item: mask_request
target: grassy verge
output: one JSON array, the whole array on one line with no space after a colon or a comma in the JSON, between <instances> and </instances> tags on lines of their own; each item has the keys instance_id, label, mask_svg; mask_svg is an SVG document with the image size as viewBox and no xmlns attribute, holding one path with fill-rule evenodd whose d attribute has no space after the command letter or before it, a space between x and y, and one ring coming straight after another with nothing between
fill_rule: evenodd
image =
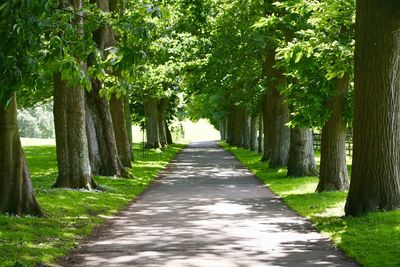
<instances>
[{"instance_id":1,"label":"grassy verge","mask_svg":"<svg viewBox=\"0 0 400 267\"><path fill-rule=\"evenodd\" d=\"M149 150L143 159L137 152L135 163L132 169L135 179L119 179L107 177L95 177L96 182L106 189L103 191L88 192L84 191L57 189L51 189L51 185L55 182L57 172L55 150L55 146L24 147L37 198L43 210L47 216L46 218L0 216L0 266L41 266L41 264L54 262L56 258L66 254L71 249L76 246L81 239L91 233L94 226L99 225L107 218L121 209L146 189L162 168L182 149L183 145L172 145L162 152L158 150ZM139 151L139 147L135 146L135 151Z\"/></svg>"},{"instance_id":2,"label":"grassy verge","mask_svg":"<svg viewBox=\"0 0 400 267\"><path fill-rule=\"evenodd\" d=\"M347 254L352 257L358 262L365 266L400 266L400 211L373 213L361 217L353 218L343 218L344 212L343 211L347 192L334 192L316 193L314 192L318 182L318 177L291 178L286 176L286 169L268 169L267 163L260 162L261 156L256 153L247 150L229 146L224 143L220 143L224 148L232 153L261 180L273 191L280 196L286 204L301 215L308 218L318 230L333 240L335 244Z\"/></svg>"}]
</instances>

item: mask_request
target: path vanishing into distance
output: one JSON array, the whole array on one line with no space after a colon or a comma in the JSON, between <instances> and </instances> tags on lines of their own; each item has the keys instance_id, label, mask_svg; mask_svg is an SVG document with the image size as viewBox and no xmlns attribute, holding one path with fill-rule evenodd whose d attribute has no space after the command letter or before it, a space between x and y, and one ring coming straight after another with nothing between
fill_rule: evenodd
<instances>
[{"instance_id":1,"label":"path vanishing into distance","mask_svg":"<svg viewBox=\"0 0 400 267\"><path fill-rule=\"evenodd\" d=\"M109 222L90 239L83 243L81 247L73 252L61 264L65 266L131 266L218 267L293 266L358 266L338 250L325 238L313 229L307 220L299 216L285 205L232 155L221 148L214 142L198 142L191 144L180 153L149 189L126 209Z\"/></svg>"}]
</instances>

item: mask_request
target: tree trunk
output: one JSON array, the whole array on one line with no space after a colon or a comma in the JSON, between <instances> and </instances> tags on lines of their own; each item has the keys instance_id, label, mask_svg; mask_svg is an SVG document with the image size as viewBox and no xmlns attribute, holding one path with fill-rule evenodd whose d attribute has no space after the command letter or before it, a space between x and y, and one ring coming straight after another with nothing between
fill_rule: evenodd
<instances>
[{"instance_id":1,"label":"tree trunk","mask_svg":"<svg viewBox=\"0 0 400 267\"><path fill-rule=\"evenodd\" d=\"M258 124L258 116L256 115L252 115L250 119L250 150L253 151L257 151L257 147L258 143L257 142Z\"/></svg>"},{"instance_id":2,"label":"tree trunk","mask_svg":"<svg viewBox=\"0 0 400 267\"><path fill-rule=\"evenodd\" d=\"M123 166L128 168L132 167L131 158L131 151L130 144L126 127L126 118L124 104L124 97L117 98L114 94L110 100L110 108L112 119L112 123L114 130L116 143L117 145L118 154Z\"/></svg>"},{"instance_id":3,"label":"tree trunk","mask_svg":"<svg viewBox=\"0 0 400 267\"><path fill-rule=\"evenodd\" d=\"M234 143L234 133L235 115L235 111L233 107L229 112L227 122L227 142L229 145L233 145Z\"/></svg>"},{"instance_id":4,"label":"tree trunk","mask_svg":"<svg viewBox=\"0 0 400 267\"><path fill-rule=\"evenodd\" d=\"M346 135L347 131L346 127L346 123L343 117L344 104L345 98L349 85L349 76L347 75L336 81L336 86L338 94L337 96L332 97L328 104L329 109L332 111L330 117L322 129L321 146L321 153L320 172L319 183L317 187L317 192L347 190L349 186L349 182L346 161Z\"/></svg>"},{"instance_id":5,"label":"tree trunk","mask_svg":"<svg viewBox=\"0 0 400 267\"><path fill-rule=\"evenodd\" d=\"M168 145L173 144L173 140L171 132L168 126L167 122L165 122L165 126L166 132L167 143Z\"/></svg>"},{"instance_id":6,"label":"tree trunk","mask_svg":"<svg viewBox=\"0 0 400 267\"><path fill-rule=\"evenodd\" d=\"M248 149L250 149L250 126L250 118L246 109L243 109L242 121L242 125L241 142L241 147Z\"/></svg>"},{"instance_id":7,"label":"tree trunk","mask_svg":"<svg viewBox=\"0 0 400 267\"><path fill-rule=\"evenodd\" d=\"M356 216L370 211L381 210L392 210L400 208L400 180L399 176L400 148L400 77L399 73L400 65L400 1L394 0L375 0L365 1L357 0L357 6L355 60L355 106L353 148L353 157L352 174L350 188L345 209L346 215Z\"/></svg>"},{"instance_id":8,"label":"tree trunk","mask_svg":"<svg viewBox=\"0 0 400 267\"><path fill-rule=\"evenodd\" d=\"M159 138L161 147L167 147L168 144L167 139L167 134L166 125L165 120L166 122L166 115L167 101L166 99L162 99L157 102L158 114L158 122Z\"/></svg>"},{"instance_id":9,"label":"tree trunk","mask_svg":"<svg viewBox=\"0 0 400 267\"><path fill-rule=\"evenodd\" d=\"M244 116L244 112L243 108L239 107L236 106L235 109L234 125L233 138L233 144L234 146L243 147L243 132Z\"/></svg>"},{"instance_id":10,"label":"tree trunk","mask_svg":"<svg viewBox=\"0 0 400 267\"><path fill-rule=\"evenodd\" d=\"M275 50L269 50L267 53L264 65L264 72L267 77L267 91L264 95L263 102L264 134L264 146L263 159L261 160L268 161L269 159L269 167L274 168L287 166L288 155L290 146L290 129L286 125L289 121L289 114L287 106L283 102L284 99L278 91L278 87L284 82L284 78L282 72L274 68L275 62Z\"/></svg>"},{"instance_id":11,"label":"tree trunk","mask_svg":"<svg viewBox=\"0 0 400 267\"><path fill-rule=\"evenodd\" d=\"M259 127L258 132L258 147L257 151L259 154L263 154L264 138L264 129L263 120L263 116L264 115L260 114L257 116L259 117L258 126Z\"/></svg>"},{"instance_id":12,"label":"tree trunk","mask_svg":"<svg viewBox=\"0 0 400 267\"><path fill-rule=\"evenodd\" d=\"M109 105L105 98L100 96L99 92L101 85L100 81L96 80L92 80L92 89L90 92L86 92L86 126L88 139L90 162L91 162L92 172L95 174L106 176L114 176L121 177L128 176L128 172L124 168L119 156L113 127L110 127L113 123L110 111Z\"/></svg>"},{"instance_id":13,"label":"tree trunk","mask_svg":"<svg viewBox=\"0 0 400 267\"><path fill-rule=\"evenodd\" d=\"M224 118L225 119L221 119L220 124L220 134L221 140L226 140L226 119Z\"/></svg>"},{"instance_id":14,"label":"tree trunk","mask_svg":"<svg viewBox=\"0 0 400 267\"><path fill-rule=\"evenodd\" d=\"M157 100L155 99L146 99L144 102L144 108L146 120L145 126L146 130L147 142L147 147L150 148L161 148L159 133L159 128L158 130L159 125L158 121L159 121Z\"/></svg>"},{"instance_id":15,"label":"tree trunk","mask_svg":"<svg viewBox=\"0 0 400 267\"><path fill-rule=\"evenodd\" d=\"M313 142L312 133L310 129L304 129L296 127L291 129L290 146L289 156L288 163L288 176L297 177L312 176L317 175L316 165L314 155Z\"/></svg>"},{"instance_id":16,"label":"tree trunk","mask_svg":"<svg viewBox=\"0 0 400 267\"><path fill-rule=\"evenodd\" d=\"M86 133L85 104L84 89L80 88L68 88L65 81L61 81L61 73L54 73L54 118L56 138L56 146L58 167L59 173L54 187L58 187L80 189L86 189L91 190L97 187L92 178L92 173L89 160L88 141Z\"/></svg>"},{"instance_id":17,"label":"tree trunk","mask_svg":"<svg viewBox=\"0 0 400 267\"><path fill-rule=\"evenodd\" d=\"M131 113L129 96L125 96L127 97L124 97L124 104L125 118L127 133L130 150L131 157L131 161L134 161L134 154L133 141L132 124L132 120Z\"/></svg>"},{"instance_id":18,"label":"tree trunk","mask_svg":"<svg viewBox=\"0 0 400 267\"><path fill-rule=\"evenodd\" d=\"M26 215L41 216L43 215L37 202L35 196L30 177L28 168L21 144L17 124L17 110L16 101L14 96L6 109L0 106L0 213L4 214L5 213L16 215Z\"/></svg>"}]
</instances>

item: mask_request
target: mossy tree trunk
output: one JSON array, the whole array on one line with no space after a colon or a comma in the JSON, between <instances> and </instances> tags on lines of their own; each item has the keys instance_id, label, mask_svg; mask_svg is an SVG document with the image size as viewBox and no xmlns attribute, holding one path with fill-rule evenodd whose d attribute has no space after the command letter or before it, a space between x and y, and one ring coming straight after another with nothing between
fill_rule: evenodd
<instances>
[{"instance_id":1,"label":"mossy tree trunk","mask_svg":"<svg viewBox=\"0 0 400 267\"><path fill-rule=\"evenodd\" d=\"M355 103L353 147L353 158L351 182L345 210L347 216L357 216L367 212L379 210L388 211L400 208L400 77L399 73L400 67L400 1L394 0L373 0L367 1L357 0L356 16L355 75Z\"/></svg>"},{"instance_id":2,"label":"mossy tree trunk","mask_svg":"<svg viewBox=\"0 0 400 267\"><path fill-rule=\"evenodd\" d=\"M347 190L349 186L349 181L346 162L346 138L347 130L346 123L343 117L344 106L346 94L349 86L349 76L347 75L342 78L336 80L336 87L338 95L333 97L329 102L328 105L331 111L330 117L322 129L321 144L321 156L319 182L317 189L318 192L329 191L336 191Z\"/></svg>"},{"instance_id":3,"label":"mossy tree trunk","mask_svg":"<svg viewBox=\"0 0 400 267\"><path fill-rule=\"evenodd\" d=\"M18 130L17 119L17 108L15 95L7 107L0 106L0 213L4 214L5 213L16 215L26 215L41 216L43 215L37 202L35 196L30 177L28 168L21 144Z\"/></svg>"},{"instance_id":4,"label":"mossy tree trunk","mask_svg":"<svg viewBox=\"0 0 400 267\"><path fill-rule=\"evenodd\" d=\"M296 127L291 129L290 146L288 162L288 171L287 175L293 177L313 176L317 174L315 158L314 157L313 140L312 133L310 129L304 129Z\"/></svg>"}]
</instances>

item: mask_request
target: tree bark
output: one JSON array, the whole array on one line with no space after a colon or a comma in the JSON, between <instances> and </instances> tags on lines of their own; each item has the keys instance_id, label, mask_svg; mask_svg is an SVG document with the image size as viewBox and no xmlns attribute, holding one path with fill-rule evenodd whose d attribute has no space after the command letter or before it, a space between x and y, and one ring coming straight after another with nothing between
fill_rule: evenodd
<instances>
[{"instance_id":1,"label":"tree bark","mask_svg":"<svg viewBox=\"0 0 400 267\"><path fill-rule=\"evenodd\" d=\"M400 65L400 1L394 0L376 0L364 1L358 0L356 12L355 81L355 102L352 174L350 188L345 208L346 216L357 216L370 211L381 210L392 210L400 208L400 168L400 77L399 73Z\"/></svg>"},{"instance_id":2,"label":"tree bark","mask_svg":"<svg viewBox=\"0 0 400 267\"><path fill-rule=\"evenodd\" d=\"M257 116L259 117L258 126L259 127L258 132L258 148L257 150L259 154L263 154L264 138L264 129L263 120L263 116L264 115L260 114Z\"/></svg>"},{"instance_id":3,"label":"tree bark","mask_svg":"<svg viewBox=\"0 0 400 267\"><path fill-rule=\"evenodd\" d=\"M258 125L258 116L253 114L250 119L250 150L253 151L257 151L258 145L257 141Z\"/></svg>"},{"instance_id":4,"label":"tree bark","mask_svg":"<svg viewBox=\"0 0 400 267\"><path fill-rule=\"evenodd\" d=\"M317 175L316 165L314 155L313 142L312 133L310 129L304 129L295 127L291 129L290 146L289 156L288 163L288 176L294 177L298 177L311 176Z\"/></svg>"},{"instance_id":5,"label":"tree bark","mask_svg":"<svg viewBox=\"0 0 400 267\"><path fill-rule=\"evenodd\" d=\"M150 148L161 148L160 138L159 133L159 128L158 130L159 124L158 122L159 120L157 100L155 99L147 99L145 100L144 101L144 108L146 120L145 124L147 140L147 147Z\"/></svg>"},{"instance_id":6,"label":"tree bark","mask_svg":"<svg viewBox=\"0 0 400 267\"><path fill-rule=\"evenodd\" d=\"M333 97L328 103L328 107L331 111L330 117L322 129L321 144L321 153L320 172L319 183L317 187L317 192L330 191L338 191L347 190L349 186L349 181L346 162L346 134L347 132L346 123L343 116L345 97L349 86L349 76L347 74L342 78L336 80L336 87L338 95Z\"/></svg>"},{"instance_id":7,"label":"tree bark","mask_svg":"<svg viewBox=\"0 0 400 267\"><path fill-rule=\"evenodd\" d=\"M109 105L105 98L100 96L99 92L101 85L100 81L96 80L92 80L92 89L90 92L86 92L86 127L88 140L90 163L91 163L92 173L105 176L111 176L124 177L128 176L128 172L124 168L119 156L113 127L110 127L113 123L110 111Z\"/></svg>"},{"instance_id":8,"label":"tree bark","mask_svg":"<svg viewBox=\"0 0 400 267\"><path fill-rule=\"evenodd\" d=\"M92 178L92 173L89 159L88 142L86 132L85 104L84 89L80 88L68 88L65 81L61 81L61 73L54 73L54 118L56 138L56 145L58 168L59 171L56 183L53 187L58 187L80 189L87 189L89 190L98 188Z\"/></svg>"},{"instance_id":9,"label":"tree bark","mask_svg":"<svg viewBox=\"0 0 400 267\"><path fill-rule=\"evenodd\" d=\"M16 215L24 215L43 216L39 206L36 200L30 177L28 168L21 144L17 124L17 109L15 95L12 99L7 108L0 106L0 213L4 214L5 213Z\"/></svg>"},{"instance_id":10,"label":"tree bark","mask_svg":"<svg viewBox=\"0 0 400 267\"><path fill-rule=\"evenodd\" d=\"M284 80L283 73L279 70L274 68L275 62L275 50L267 51L263 68L264 72L267 77L267 92L264 94L262 108L264 121L264 144L263 161L269 161L269 168L275 168L287 166L288 155L290 146L290 129L286 125L289 121L289 114L287 106L283 102L283 98L279 92L278 87L283 84Z\"/></svg>"},{"instance_id":11,"label":"tree bark","mask_svg":"<svg viewBox=\"0 0 400 267\"><path fill-rule=\"evenodd\" d=\"M126 118L124 105L124 101L123 97L117 98L117 96L113 95L110 100L110 108L112 119L112 123L114 130L116 143L117 145L118 154L123 166L128 168L132 167L131 158L131 151L130 144L126 127Z\"/></svg>"},{"instance_id":12,"label":"tree bark","mask_svg":"<svg viewBox=\"0 0 400 267\"><path fill-rule=\"evenodd\" d=\"M229 145L233 145L234 143L234 133L235 115L235 110L236 109L232 108L231 109L229 112L227 122L227 142Z\"/></svg>"},{"instance_id":13,"label":"tree bark","mask_svg":"<svg viewBox=\"0 0 400 267\"><path fill-rule=\"evenodd\" d=\"M173 140L171 132L168 126L167 122L165 122L165 126L166 132L167 143L168 145L173 144Z\"/></svg>"},{"instance_id":14,"label":"tree bark","mask_svg":"<svg viewBox=\"0 0 400 267\"><path fill-rule=\"evenodd\" d=\"M226 119L224 118L225 119L221 119L220 124L220 136L221 140L226 140Z\"/></svg>"},{"instance_id":15,"label":"tree bark","mask_svg":"<svg viewBox=\"0 0 400 267\"><path fill-rule=\"evenodd\" d=\"M250 149L250 126L250 118L246 109L243 108L242 120L242 124L241 141L241 147L248 149Z\"/></svg>"},{"instance_id":16,"label":"tree bark","mask_svg":"<svg viewBox=\"0 0 400 267\"><path fill-rule=\"evenodd\" d=\"M243 108L237 106L236 105L234 114L233 135L233 144L234 146L243 147L243 132L244 125L243 127L244 121L244 112Z\"/></svg>"},{"instance_id":17,"label":"tree bark","mask_svg":"<svg viewBox=\"0 0 400 267\"><path fill-rule=\"evenodd\" d=\"M165 124L166 118L167 99L161 99L157 101L158 115L158 123L159 139L161 147L163 148L168 146L167 137L166 122Z\"/></svg>"},{"instance_id":18,"label":"tree bark","mask_svg":"<svg viewBox=\"0 0 400 267\"><path fill-rule=\"evenodd\" d=\"M127 97L124 97L124 104L125 118L127 133L130 150L131 157L131 161L134 161L134 155L133 140L132 125L132 121L130 105L130 101L129 96L125 96Z\"/></svg>"}]
</instances>

